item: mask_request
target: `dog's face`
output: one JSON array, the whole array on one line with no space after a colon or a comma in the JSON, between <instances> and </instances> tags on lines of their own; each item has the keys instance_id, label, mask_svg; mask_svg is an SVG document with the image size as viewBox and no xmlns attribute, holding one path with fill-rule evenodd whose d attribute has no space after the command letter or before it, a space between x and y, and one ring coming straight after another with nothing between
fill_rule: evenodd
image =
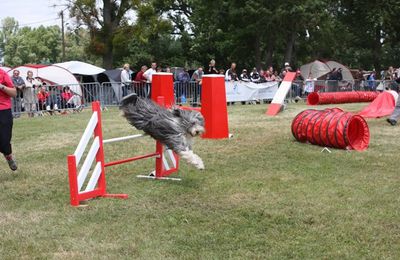
<instances>
[{"instance_id":1,"label":"dog's face","mask_svg":"<svg viewBox=\"0 0 400 260\"><path fill-rule=\"evenodd\" d=\"M189 134L194 137L200 135L201 135L205 132L204 123L204 119L200 112L189 110L173 109L173 114L178 117L181 121L182 125L188 134Z\"/></svg>"}]
</instances>

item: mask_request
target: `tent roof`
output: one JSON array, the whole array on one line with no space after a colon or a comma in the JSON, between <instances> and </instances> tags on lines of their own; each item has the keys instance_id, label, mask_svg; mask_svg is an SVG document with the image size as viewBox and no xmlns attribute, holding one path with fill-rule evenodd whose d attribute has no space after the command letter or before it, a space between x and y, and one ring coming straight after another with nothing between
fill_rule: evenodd
<instances>
[{"instance_id":1,"label":"tent roof","mask_svg":"<svg viewBox=\"0 0 400 260\"><path fill-rule=\"evenodd\" d=\"M343 80L351 81L355 80L354 79L351 72L346 66L335 61L324 61L316 60L314 61L309 63L301 66L300 69L301 70L301 74L305 79L310 78L316 78L318 79L325 76L335 68L337 69L341 67L342 71Z\"/></svg>"},{"instance_id":2,"label":"tent roof","mask_svg":"<svg viewBox=\"0 0 400 260\"><path fill-rule=\"evenodd\" d=\"M79 61L70 61L66 62L53 64L55 65L64 68L69 71L73 74L86 75L96 75L101 73L105 71L105 69L95 66L94 65Z\"/></svg>"},{"instance_id":3,"label":"tent roof","mask_svg":"<svg viewBox=\"0 0 400 260\"><path fill-rule=\"evenodd\" d=\"M103 72L108 78L109 78L110 82L120 82L121 80L121 73L122 69L120 68L116 68L118 69L107 70Z\"/></svg>"},{"instance_id":4,"label":"tent roof","mask_svg":"<svg viewBox=\"0 0 400 260\"><path fill-rule=\"evenodd\" d=\"M20 76L24 79L26 76L28 71L33 71L33 77L38 77L45 81L46 81L53 85L69 85L71 89L79 94L81 94L80 86L78 81L72 73L65 69L61 67L53 65L22 65L24 66L19 66L12 69L7 72L11 77L14 69L20 70Z\"/></svg>"},{"instance_id":5,"label":"tent roof","mask_svg":"<svg viewBox=\"0 0 400 260\"><path fill-rule=\"evenodd\" d=\"M12 68L4 66L0 66L0 70L1 69L6 72L7 72Z\"/></svg>"}]
</instances>

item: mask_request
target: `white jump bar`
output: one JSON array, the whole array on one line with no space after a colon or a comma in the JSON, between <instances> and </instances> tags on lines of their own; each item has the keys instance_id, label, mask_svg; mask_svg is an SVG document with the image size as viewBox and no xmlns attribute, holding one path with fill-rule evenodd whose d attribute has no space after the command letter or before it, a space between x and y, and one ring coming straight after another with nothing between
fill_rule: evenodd
<instances>
[{"instance_id":1,"label":"white jump bar","mask_svg":"<svg viewBox=\"0 0 400 260\"><path fill-rule=\"evenodd\" d=\"M145 136L144 134L136 134L138 135L133 135L122 137L115 138L103 140L103 144L116 142L128 140L133 139L139 138Z\"/></svg>"}]
</instances>

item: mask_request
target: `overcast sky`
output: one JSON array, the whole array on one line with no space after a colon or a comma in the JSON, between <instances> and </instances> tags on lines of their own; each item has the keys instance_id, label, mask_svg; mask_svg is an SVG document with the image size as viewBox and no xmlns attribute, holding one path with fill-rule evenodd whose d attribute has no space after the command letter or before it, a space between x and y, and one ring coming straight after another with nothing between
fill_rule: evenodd
<instances>
[{"instance_id":1,"label":"overcast sky","mask_svg":"<svg viewBox=\"0 0 400 260\"><path fill-rule=\"evenodd\" d=\"M64 1L60 0L0 0L0 21L6 17L12 17L16 19L21 27L24 26L37 27L41 25L47 26L52 25L60 25L61 23L58 13L65 8L61 6L53 7L53 5L62 5ZM65 16L66 23L69 18L67 13Z\"/></svg>"}]
</instances>

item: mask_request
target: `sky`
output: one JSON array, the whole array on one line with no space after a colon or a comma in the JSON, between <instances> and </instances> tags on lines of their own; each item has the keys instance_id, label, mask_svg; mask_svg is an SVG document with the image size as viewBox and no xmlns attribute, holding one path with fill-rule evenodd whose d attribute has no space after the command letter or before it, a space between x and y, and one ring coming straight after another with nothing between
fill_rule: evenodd
<instances>
[{"instance_id":1,"label":"sky","mask_svg":"<svg viewBox=\"0 0 400 260\"><path fill-rule=\"evenodd\" d=\"M45 26L56 25L61 25L61 20L58 14L62 10L66 7L60 6L53 7L53 5L61 5L65 2L61 0L0 0L0 21L6 17L12 17L16 19L19 23L20 27L27 26L33 27L37 27L41 25ZM68 13L64 14L65 22L68 22Z\"/></svg>"}]
</instances>

